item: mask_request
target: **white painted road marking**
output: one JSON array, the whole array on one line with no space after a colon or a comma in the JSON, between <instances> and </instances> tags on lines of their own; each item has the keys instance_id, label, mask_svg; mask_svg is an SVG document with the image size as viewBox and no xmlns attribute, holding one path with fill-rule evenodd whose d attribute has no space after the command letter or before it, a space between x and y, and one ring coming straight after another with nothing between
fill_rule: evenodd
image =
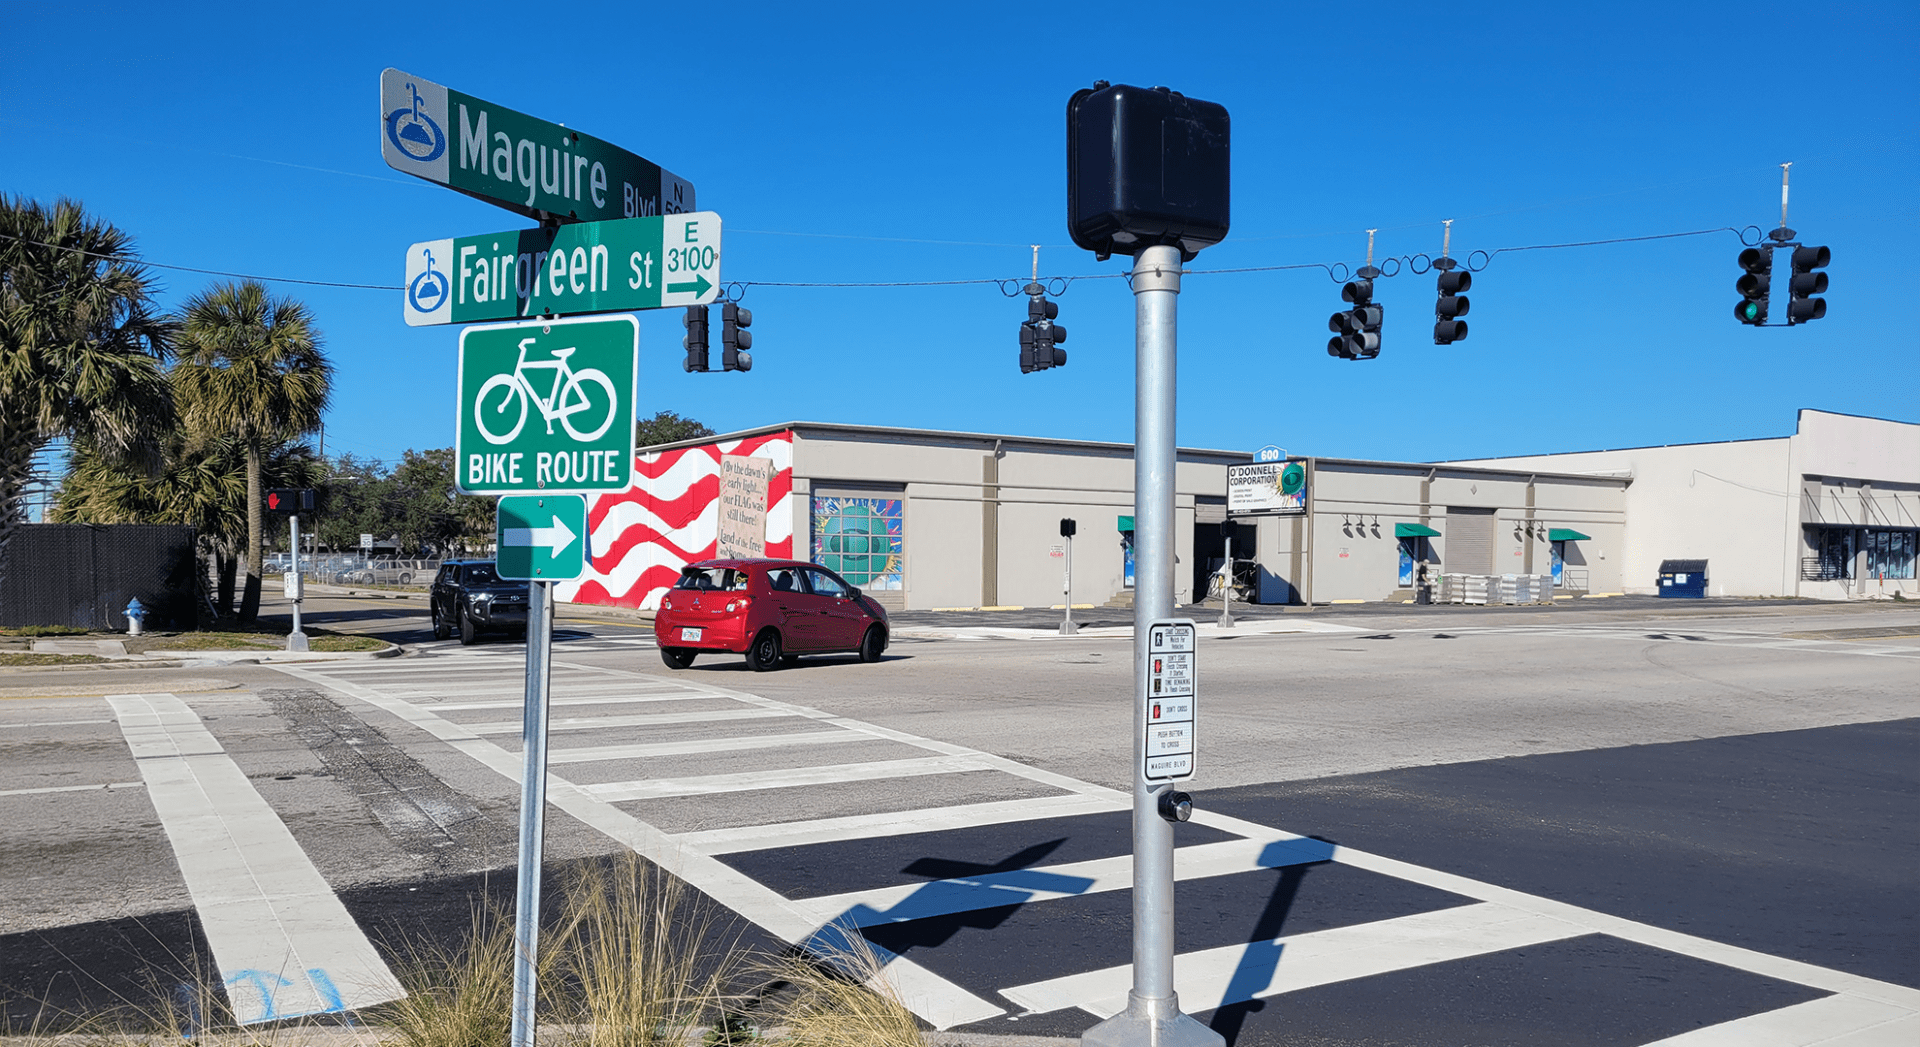
<instances>
[{"instance_id":1,"label":"white painted road marking","mask_svg":"<svg viewBox=\"0 0 1920 1047\"><path fill-rule=\"evenodd\" d=\"M1920 1041L1920 1013L1889 1004L1841 994L1742 1018L1655 1041L1645 1047L1868 1047L1911 1047Z\"/></svg>"},{"instance_id":2,"label":"white painted road marking","mask_svg":"<svg viewBox=\"0 0 1920 1047\"><path fill-rule=\"evenodd\" d=\"M566 688L602 689L613 678L642 687L679 687L679 697L718 699L817 722L821 743L883 740L914 746L932 755L918 759L586 785L554 780L554 804L687 879L690 884L791 942L829 940L839 927L885 923L1127 888L1131 882L1130 855L791 901L712 858L718 854L1131 809L1129 794L1015 762L989 753L686 678L668 679L628 670L561 662ZM1463 896L1474 903L1401 918L1180 955L1175 962L1178 985L1191 1010L1568 937L1598 934L1840 994L1822 1010L1787 1008L1711 1028L1754 1030L1756 1038L1676 1040L1687 1047L1745 1044L1808 1047L1828 1041L1853 1047L1910 1044L1920 991L1672 931L1376 855L1330 845L1250 821L1202 811L1193 820L1244 839L1179 849L1175 859L1180 878L1225 875L1304 861L1330 860ZM1004 772L1067 795L666 834L611 805L611 801L702 791L778 790L831 781L896 779L964 770ZM915 1012L942 1029L1003 1013L989 1002L903 958L885 955L887 979L902 989ZM437 713L453 707L350 683L336 684L342 691L401 716L518 781L519 759ZM1124 1007L1130 970L1119 966L1006 989L1007 997L1037 1010L1076 1007L1103 1015ZM752 736L598 748L594 759L641 758L657 746L711 745L715 753L759 744ZM1803 1014L1834 1018L1815 1038L1791 1038ZM332 683L322 672L276 665L290 675ZM556 675L556 705L568 702ZM601 726L641 718L604 717Z\"/></svg>"},{"instance_id":3,"label":"white painted road marking","mask_svg":"<svg viewBox=\"0 0 1920 1047\"><path fill-rule=\"evenodd\" d=\"M106 791L142 787L144 783L138 782L122 782L82 785L31 788L0 791L0 797L88 791Z\"/></svg>"},{"instance_id":4,"label":"white painted road marking","mask_svg":"<svg viewBox=\"0 0 1920 1047\"><path fill-rule=\"evenodd\" d=\"M107 696L174 851L238 1021L246 1024L310 1014L356 1009L400 998L406 993L285 825L186 703L170 693Z\"/></svg>"}]
</instances>

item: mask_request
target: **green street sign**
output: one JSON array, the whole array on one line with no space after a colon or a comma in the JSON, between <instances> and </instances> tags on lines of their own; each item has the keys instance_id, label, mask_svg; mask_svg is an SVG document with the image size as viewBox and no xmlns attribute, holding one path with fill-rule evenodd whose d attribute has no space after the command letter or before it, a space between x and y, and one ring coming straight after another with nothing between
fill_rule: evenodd
<instances>
[{"instance_id":1,"label":"green street sign","mask_svg":"<svg viewBox=\"0 0 1920 1047\"><path fill-rule=\"evenodd\" d=\"M530 580L567 580L577 578L585 571L587 533L587 503L579 495L502 496L498 504L496 538L496 573L503 579Z\"/></svg>"},{"instance_id":2,"label":"green street sign","mask_svg":"<svg viewBox=\"0 0 1920 1047\"><path fill-rule=\"evenodd\" d=\"M633 414L639 327L632 315L521 322L470 327L461 332L456 423L456 487L464 494L519 494L624 492L630 486L635 447Z\"/></svg>"},{"instance_id":3,"label":"green street sign","mask_svg":"<svg viewBox=\"0 0 1920 1047\"><path fill-rule=\"evenodd\" d=\"M695 208L694 186L644 158L599 139L476 98L390 67L381 74L381 147L388 166L537 219L555 217L563 221L592 221L689 212Z\"/></svg>"},{"instance_id":4,"label":"green street sign","mask_svg":"<svg viewBox=\"0 0 1920 1047\"><path fill-rule=\"evenodd\" d=\"M553 230L533 229L415 243L407 251L403 312L407 325L423 326L536 316L667 308L709 304L719 297L721 218L716 212L695 213L568 224Z\"/></svg>"}]
</instances>

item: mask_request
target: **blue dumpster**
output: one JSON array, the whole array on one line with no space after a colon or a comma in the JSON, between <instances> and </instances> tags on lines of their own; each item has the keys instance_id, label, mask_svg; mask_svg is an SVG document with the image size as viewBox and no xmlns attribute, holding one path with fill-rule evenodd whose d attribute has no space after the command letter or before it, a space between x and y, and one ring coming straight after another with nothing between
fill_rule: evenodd
<instances>
[{"instance_id":1,"label":"blue dumpster","mask_svg":"<svg viewBox=\"0 0 1920 1047\"><path fill-rule=\"evenodd\" d=\"M1702 598L1706 597L1707 571L1708 560L1692 560L1671 559L1663 561L1659 569L1658 586L1658 596L1665 598Z\"/></svg>"}]
</instances>

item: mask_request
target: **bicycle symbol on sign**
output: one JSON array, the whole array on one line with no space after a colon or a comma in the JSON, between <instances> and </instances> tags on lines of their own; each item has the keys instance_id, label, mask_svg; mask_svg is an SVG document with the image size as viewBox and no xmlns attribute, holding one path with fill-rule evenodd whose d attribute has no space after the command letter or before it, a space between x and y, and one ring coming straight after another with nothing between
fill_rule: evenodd
<instances>
[{"instance_id":1,"label":"bicycle symbol on sign","mask_svg":"<svg viewBox=\"0 0 1920 1047\"><path fill-rule=\"evenodd\" d=\"M588 442L598 439L612 426L617 406L614 383L603 371L591 368L574 371L567 362L577 346L552 350L552 361L527 361L528 348L537 339L530 337L519 342L519 357L512 374L496 374L482 385L474 403L475 423L484 439L495 445L509 443L519 434L527 419L529 400L538 407L550 436L556 420L575 441ZM594 384L603 390L605 416L588 432L575 425L574 415L594 409L595 401L583 385ZM556 372L548 396L542 397L528 377L527 372L542 369ZM511 427L501 434L489 428L488 415L498 415L501 423L517 403ZM497 388L504 392L489 411L489 397Z\"/></svg>"}]
</instances>

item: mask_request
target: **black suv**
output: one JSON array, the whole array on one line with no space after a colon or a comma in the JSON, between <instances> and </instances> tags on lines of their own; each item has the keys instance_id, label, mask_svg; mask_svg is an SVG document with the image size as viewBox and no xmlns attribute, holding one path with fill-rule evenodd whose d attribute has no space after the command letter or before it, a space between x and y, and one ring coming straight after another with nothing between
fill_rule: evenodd
<instances>
[{"instance_id":1,"label":"black suv","mask_svg":"<svg viewBox=\"0 0 1920 1047\"><path fill-rule=\"evenodd\" d=\"M524 637L528 622L528 582L500 580L492 560L454 560L444 562L430 588L430 612L434 638L444 640L451 636L457 627L461 644L474 644L484 631L513 631Z\"/></svg>"}]
</instances>

